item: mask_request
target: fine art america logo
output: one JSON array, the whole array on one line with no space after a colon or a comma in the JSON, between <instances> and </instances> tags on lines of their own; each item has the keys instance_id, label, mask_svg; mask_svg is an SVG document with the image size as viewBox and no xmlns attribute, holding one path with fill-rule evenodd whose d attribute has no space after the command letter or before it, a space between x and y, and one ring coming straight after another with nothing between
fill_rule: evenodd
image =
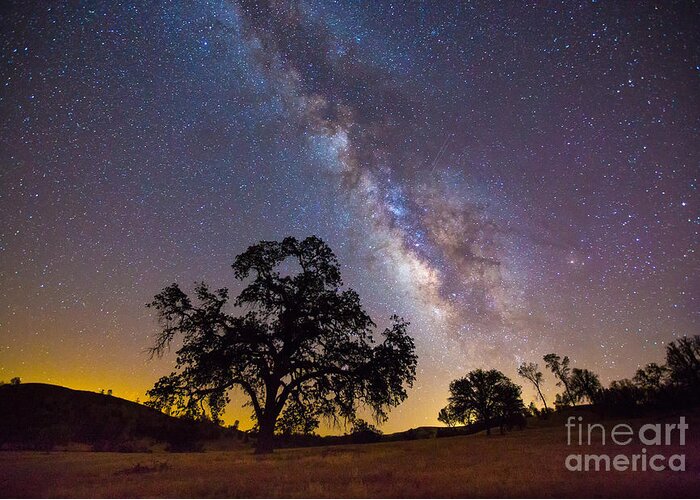
<instances>
[{"instance_id":1,"label":"fine art america logo","mask_svg":"<svg viewBox=\"0 0 700 500\"><path fill-rule=\"evenodd\" d=\"M643 425L636 430L630 425L622 423L612 426L609 431L605 426L599 423L592 423L583 424L583 417L569 416L566 425L568 446L614 445L622 447L630 445L636 440L644 446L640 453L598 454L576 453L567 455L565 465L568 470L577 472L590 471L653 471L658 472L666 470L675 471L685 471L686 461L686 454L665 454L665 447L674 445L685 446L688 427L685 417L680 417L679 423L655 424L651 423Z\"/></svg>"}]
</instances>

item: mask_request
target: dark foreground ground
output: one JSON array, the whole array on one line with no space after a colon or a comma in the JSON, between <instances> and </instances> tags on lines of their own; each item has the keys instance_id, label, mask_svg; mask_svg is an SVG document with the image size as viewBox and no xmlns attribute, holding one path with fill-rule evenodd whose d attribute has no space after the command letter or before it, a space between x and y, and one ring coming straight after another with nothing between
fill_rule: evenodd
<instances>
[{"instance_id":1,"label":"dark foreground ground","mask_svg":"<svg viewBox=\"0 0 700 500\"><path fill-rule=\"evenodd\" d=\"M248 450L188 453L4 452L0 452L0 495L6 497L505 497L698 497L700 493L700 418L690 415L686 446L679 446L676 431L673 446L647 447L647 457L659 453L667 457L675 453L686 454L686 472L640 472L568 472L563 463L570 453L608 453L612 455L642 453L639 443L626 446L567 446L563 421L550 422L504 435L479 435L389 443L280 450L269 456L257 457ZM677 417L657 418L625 420L637 428L644 423L677 422ZM609 431L615 422L606 420L605 425ZM583 423L594 421L587 415Z\"/></svg>"}]
</instances>

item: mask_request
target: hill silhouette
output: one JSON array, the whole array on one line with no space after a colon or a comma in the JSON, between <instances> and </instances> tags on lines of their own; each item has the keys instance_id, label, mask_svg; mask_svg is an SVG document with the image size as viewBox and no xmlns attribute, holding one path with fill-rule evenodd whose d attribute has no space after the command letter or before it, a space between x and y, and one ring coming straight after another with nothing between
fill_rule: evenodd
<instances>
[{"instance_id":1,"label":"hill silhouette","mask_svg":"<svg viewBox=\"0 0 700 500\"><path fill-rule=\"evenodd\" d=\"M95 451L144 452L159 446L170 451L200 451L205 442L208 448L225 448L238 447L242 441L249 441L246 432L221 427L207 421L196 421L168 416L152 408L111 395L71 389L61 386L39 383L25 383L17 385L0 385L0 450L49 450L76 444L86 445ZM422 427L389 434L376 434L366 433L322 436L316 435L275 436L276 445L283 448L367 443L410 440L473 434L484 430L480 424L452 427ZM212 446L213 442L221 440L219 445Z\"/></svg>"},{"instance_id":2,"label":"hill silhouette","mask_svg":"<svg viewBox=\"0 0 700 500\"><path fill-rule=\"evenodd\" d=\"M95 451L149 451L152 446L160 444L170 451L196 451L201 448L201 442L227 437L241 437L242 433L232 429L225 429L210 422L188 420L169 416L149 407L113 396L41 383L29 383L17 385L0 385L0 449L32 449L47 450L76 443L88 445Z\"/></svg>"}]
</instances>

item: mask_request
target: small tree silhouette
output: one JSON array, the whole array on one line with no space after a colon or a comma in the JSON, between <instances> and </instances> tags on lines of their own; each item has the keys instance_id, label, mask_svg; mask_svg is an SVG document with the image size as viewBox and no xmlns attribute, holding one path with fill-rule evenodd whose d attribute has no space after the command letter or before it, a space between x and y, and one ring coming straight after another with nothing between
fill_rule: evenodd
<instances>
[{"instance_id":1,"label":"small tree silhouette","mask_svg":"<svg viewBox=\"0 0 700 500\"><path fill-rule=\"evenodd\" d=\"M490 429L495 425L500 425L502 429L518 415L522 418L524 407L520 394L522 390L500 371L494 369L486 371L481 369L477 369L468 373L465 377L450 382L448 404L443 413L455 421L467 424L475 420L484 424L487 435L491 433Z\"/></svg>"},{"instance_id":2,"label":"small tree silhouette","mask_svg":"<svg viewBox=\"0 0 700 500\"><path fill-rule=\"evenodd\" d=\"M535 403L531 401L529 405L528 406L528 410L530 414L534 417L539 417L542 413L537 407Z\"/></svg>"},{"instance_id":3,"label":"small tree silhouette","mask_svg":"<svg viewBox=\"0 0 700 500\"><path fill-rule=\"evenodd\" d=\"M444 408L439 411L437 420L445 424L449 427L454 427L457 423L453 415L450 414L447 408Z\"/></svg>"},{"instance_id":4,"label":"small tree silhouette","mask_svg":"<svg viewBox=\"0 0 700 500\"><path fill-rule=\"evenodd\" d=\"M591 403L595 403L602 389L602 386L597 375L588 369L573 368L569 383L570 389L575 403L586 399Z\"/></svg>"},{"instance_id":5,"label":"small tree silhouette","mask_svg":"<svg viewBox=\"0 0 700 500\"><path fill-rule=\"evenodd\" d=\"M20 385L21 383L21 378L19 377L14 377L10 380L10 384L13 385Z\"/></svg>"},{"instance_id":6,"label":"small tree silhouette","mask_svg":"<svg viewBox=\"0 0 700 500\"><path fill-rule=\"evenodd\" d=\"M637 370L633 379L635 385L645 392L645 395L649 400L662 391L669 381L669 369L664 365L660 365L656 363L650 363L645 366Z\"/></svg>"},{"instance_id":7,"label":"small tree silhouette","mask_svg":"<svg viewBox=\"0 0 700 500\"><path fill-rule=\"evenodd\" d=\"M696 388L700 387L700 335L696 335L692 337L683 337L669 343L666 350L666 358L671 380L676 384L688 388Z\"/></svg>"},{"instance_id":8,"label":"small tree silhouette","mask_svg":"<svg viewBox=\"0 0 700 500\"><path fill-rule=\"evenodd\" d=\"M518 369L518 374L532 383L536 390L540 399L543 403L545 412L546 415L549 411L547 404L542 392L541 387L544 381L543 374L539 371L537 363L522 363Z\"/></svg>"},{"instance_id":9,"label":"small tree silhouette","mask_svg":"<svg viewBox=\"0 0 700 500\"><path fill-rule=\"evenodd\" d=\"M362 419L356 419L353 423L351 432L352 442L363 443L377 442L381 440L382 432L373 425Z\"/></svg>"},{"instance_id":10,"label":"small tree silhouette","mask_svg":"<svg viewBox=\"0 0 700 500\"><path fill-rule=\"evenodd\" d=\"M570 363L568 356L561 357L553 352L544 356L543 358L547 366L559 381L556 386L564 386L565 391L562 396L557 395L557 406L567 406L574 403L574 398L570 389L570 382L571 370L569 365Z\"/></svg>"}]
</instances>

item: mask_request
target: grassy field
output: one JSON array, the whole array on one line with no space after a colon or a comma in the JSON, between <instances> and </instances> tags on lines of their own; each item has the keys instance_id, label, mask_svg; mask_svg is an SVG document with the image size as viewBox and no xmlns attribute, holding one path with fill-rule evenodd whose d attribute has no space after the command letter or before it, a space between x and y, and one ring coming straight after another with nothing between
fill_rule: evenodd
<instances>
[{"instance_id":1,"label":"grassy field","mask_svg":"<svg viewBox=\"0 0 700 500\"><path fill-rule=\"evenodd\" d=\"M648 453L686 453L686 472L568 472L563 465L568 453L640 453L640 445L618 446L567 447L563 421L501 435L478 435L391 443L280 450L270 456L258 457L247 450L182 454L164 453L138 454L77 452L0 452L0 495L7 497L500 497L507 496L582 497L697 497L700 493L700 442L697 431L700 420L695 416L689 419L690 427L686 446L664 446Z\"/></svg>"}]
</instances>

